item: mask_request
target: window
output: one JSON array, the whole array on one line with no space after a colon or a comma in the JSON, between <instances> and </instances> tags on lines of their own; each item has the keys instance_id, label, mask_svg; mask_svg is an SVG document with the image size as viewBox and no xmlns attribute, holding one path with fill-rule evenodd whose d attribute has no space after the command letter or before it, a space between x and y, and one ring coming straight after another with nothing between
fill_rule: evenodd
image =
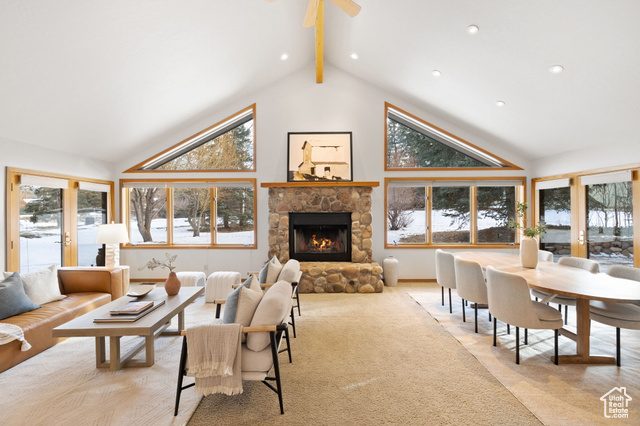
<instances>
[{"instance_id":1,"label":"window","mask_svg":"<svg viewBox=\"0 0 640 426\"><path fill-rule=\"evenodd\" d=\"M60 266L97 266L98 251L102 246L95 243L98 224L106 223L111 214L110 208L113 198L113 183L9 168L7 172L7 180L9 184L7 195L8 216L7 265L8 270L24 273L33 272L54 264Z\"/></svg>"},{"instance_id":2,"label":"window","mask_svg":"<svg viewBox=\"0 0 640 426\"><path fill-rule=\"evenodd\" d=\"M195 246L222 247L238 247L255 248L256 243L255 212L255 179L237 180L219 180L213 181L180 179L137 182L133 180L123 180L123 206L128 206L124 214L129 225L130 243L127 247L144 246L162 246L185 247Z\"/></svg>"},{"instance_id":3,"label":"window","mask_svg":"<svg viewBox=\"0 0 640 426\"><path fill-rule=\"evenodd\" d=\"M541 182L537 185L539 201L539 209L538 220L547 224L547 232L540 236L540 248L544 250L552 252L556 261L559 257L566 256L571 256L571 192L569 179L560 179Z\"/></svg>"},{"instance_id":4,"label":"window","mask_svg":"<svg viewBox=\"0 0 640 426\"><path fill-rule=\"evenodd\" d=\"M637 178L638 169L616 169L603 172L586 172L554 177L534 179L534 201L537 206L537 218L547 223L547 233L542 237L541 248L554 252L554 257L567 256L590 258L600 263L600 271L605 273L610 265L619 265L640 267L634 257L633 251L635 228L633 205L640 203L640 182Z\"/></svg>"},{"instance_id":5,"label":"window","mask_svg":"<svg viewBox=\"0 0 640 426\"><path fill-rule=\"evenodd\" d=\"M471 180L461 179L421 179L385 178L387 225L385 247L425 247L433 245L455 245L513 246L516 242L516 232L508 226L508 221L515 217L516 200L524 200L524 178L475 178Z\"/></svg>"},{"instance_id":6,"label":"window","mask_svg":"<svg viewBox=\"0 0 640 426\"><path fill-rule=\"evenodd\" d=\"M194 135L161 153L131 168L126 172L175 171L255 171L255 134L254 130L255 118L255 104Z\"/></svg>"},{"instance_id":7,"label":"window","mask_svg":"<svg viewBox=\"0 0 640 426\"><path fill-rule=\"evenodd\" d=\"M498 168L504 170L519 170L520 168L445 131L385 102L386 121L385 142L386 157L385 170L455 169L485 169Z\"/></svg>"}]
</instances>

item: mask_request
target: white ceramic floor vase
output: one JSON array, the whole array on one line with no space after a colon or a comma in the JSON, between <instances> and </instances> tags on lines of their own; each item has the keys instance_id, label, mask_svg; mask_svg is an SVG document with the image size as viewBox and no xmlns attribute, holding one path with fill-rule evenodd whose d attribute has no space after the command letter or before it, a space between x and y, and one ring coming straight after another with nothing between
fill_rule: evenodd
<instances>
[{"instance_id":1,"label":"white ceramic floor vase","mask_svg":"<svg viewBox=\"0 0 640 426\"><path fill-rule=\"evenodd\" d=\"M526 268L536 268L538 261L538 242L535 237L531 237L523 236L520 243L520 258L522 266Z\"/></svg>"},{"instance_id":2,"label":"white ceramic floor vase","mask_svg":"<svg viewBox=\"0 0 640 426\"><path fill-rule=\"evenodd\" d=\"M399 260L391 256L383 259L383 267L384 281L385 285L396 287L398 282L399 268Z\"/></svg>"}]
</instances>

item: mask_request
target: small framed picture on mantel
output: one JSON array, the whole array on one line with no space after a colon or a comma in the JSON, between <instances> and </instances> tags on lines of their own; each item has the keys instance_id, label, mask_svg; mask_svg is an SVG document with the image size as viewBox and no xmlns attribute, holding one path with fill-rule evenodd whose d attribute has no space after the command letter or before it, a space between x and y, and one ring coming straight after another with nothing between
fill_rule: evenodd
<instances>
[{"instance_id":1,"label":"small framed picture on mantel","mask_svg":"<svg viewBox=\"0 0 640 426\"><path fill-rule=\"evenodd\" d=\"M287 161L288 167L287 182L324 182L341 181L345 182L353 180L352 171L352 132L288 132L288 157Z\"/></svg>"}]
</instances>

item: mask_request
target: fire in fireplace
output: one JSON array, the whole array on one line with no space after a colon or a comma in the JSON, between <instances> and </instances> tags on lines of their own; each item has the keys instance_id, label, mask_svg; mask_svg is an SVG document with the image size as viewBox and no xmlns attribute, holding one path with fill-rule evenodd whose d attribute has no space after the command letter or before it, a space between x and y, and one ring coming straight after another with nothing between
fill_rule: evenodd
<instances>
[{"instance_id":1,"label":"fire in fireplace","mask_svg":"<svg viewBox=\"0 0 640 426\"><path fill-rule=\"evenodd\" d=\"M301 261L351 261L351 213L289 213L289 257Z\"/></svg>"}]
</instances>

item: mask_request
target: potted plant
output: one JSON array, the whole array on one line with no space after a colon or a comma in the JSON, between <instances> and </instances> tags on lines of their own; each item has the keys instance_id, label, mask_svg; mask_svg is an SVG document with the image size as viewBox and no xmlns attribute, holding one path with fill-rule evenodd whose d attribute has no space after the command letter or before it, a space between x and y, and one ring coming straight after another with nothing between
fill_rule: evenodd
<instances>
[{"instance_id":1,"label":"potted plant","mask_svg":"<svg viewBox=\"0 0 640 426\"><path fill-rule=\"evenodd\" d=\"M521 229L523 233L520 243L520 258L523 267L532 268L536 268L538 261L538 236L546 233L546 224L543 222L538 222L535 226L529 227L524 227L524 221L528 207L526 203L518 202L516 204L516 219L509 220L509 226L515 229Z\"/></svg>"},{"instance_id":2,"label":"potted plant","mask_svg":"<svg viewBox=\"0 0 640 426\"><path fill-rule=\"evenodd\" d=\"M152 270L158 267L169 269L170 272L168 277L164 284L164 288L168 295L175 295L180 291L181 284L174 271L175 267L173 264L177 257L177 255L172 256L166 252L165 254L166 259L164 261L160 261L154 258L138 269L141 270L146 268Z\"/></svg>"}]
</instances>

